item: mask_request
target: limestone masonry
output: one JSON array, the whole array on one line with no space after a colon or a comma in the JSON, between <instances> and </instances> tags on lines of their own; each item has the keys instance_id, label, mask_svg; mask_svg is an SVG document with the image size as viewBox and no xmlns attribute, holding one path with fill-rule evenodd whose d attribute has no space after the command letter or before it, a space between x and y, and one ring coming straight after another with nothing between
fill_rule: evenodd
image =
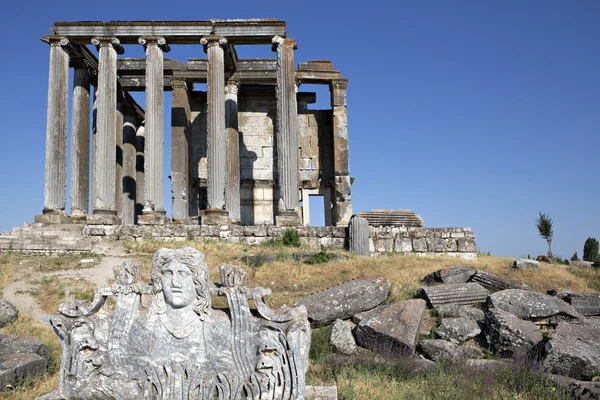
<instances>
[{"instance_id":1,"label":"limestone masonry","mask_svg":"<svg viewBox=\"0 0 600 400\"><path fill-rule=\"evenodd\" d=\"M133 229L132 238L152 236L158 226L217 227L217 235L196 234L197 228L172 228L187 230L186 237L213 236L228 238L268 237L272 235L230 234L240 227L292 227L299 229L310 225L309 197L322 198L326 228L343 228L343 233L307 237L306 242L317 247L346 247L347 227L353 215L346 102L347 79L326 59L294 63L295 39L288 37L285 22L273 19L170 21L55 22L51 35L42 38L50 47L44 200L42 213L25 230L38 232L39 239L48 231L74 224L86 226L82 231L92 236L96 226L107 237L119 227L145 226L149 229ZM423 219L408 210L377 210L363 214L370 224L370 252L452 253L472 258L476 253L473 233L461 237L470 243L461 245L456 231L443 237L436 231L405 235L383 231L378 229L423 227ZM297 92L302 84L328 85L330 92L330 109L312 110L307 106L317 101L315 92ZM34 252L39 244L20 240L14 233L0 235L0 248ZM271 46L273 58L238 59L237 48L249 45ZM172 45L184 45L201 55L203 47L206 58L172 59L166 57ZM170 151L171 216L165 210L165 152ZM165 92L171 92L170 150L165 148ZM135 46L143 46L146 58L128 58L125 51ZM131 92L145 92L145 108L135 102ZM74 69L72 89L69 94L69 68ZM78 251L65 246L64 251ZM71 173L67 177L68 159ZM324 244L324 236L332 240Z\"/></svg>"}]
</instances>

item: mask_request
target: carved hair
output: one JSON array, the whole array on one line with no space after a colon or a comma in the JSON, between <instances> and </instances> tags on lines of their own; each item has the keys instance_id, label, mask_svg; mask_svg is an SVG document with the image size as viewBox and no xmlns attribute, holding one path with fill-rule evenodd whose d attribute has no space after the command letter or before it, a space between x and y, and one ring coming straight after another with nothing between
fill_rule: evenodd
<instances>
[{"instance_id":1,"label":"carved hair","mask_svg":"<svg viewBox=\"0 0 600 400\"><path fill-rule=\"evenodd\" d=\"M195 285L197 298L193 304L193 309L199 316L202 321L210 314L211 303L210 286L210 279L208 267L204 260L204 256L200 251L190 247L185 247L180 249L169 249L163 248L158 250L155 254L152 261L151 277L154 293L152 304L150 310L151 313L161 314L165 312L166 307L162 293L161 271L170 262L174 260L187 266L190 270L192 274L192 278Z\"/></svg>"}]
</instances>

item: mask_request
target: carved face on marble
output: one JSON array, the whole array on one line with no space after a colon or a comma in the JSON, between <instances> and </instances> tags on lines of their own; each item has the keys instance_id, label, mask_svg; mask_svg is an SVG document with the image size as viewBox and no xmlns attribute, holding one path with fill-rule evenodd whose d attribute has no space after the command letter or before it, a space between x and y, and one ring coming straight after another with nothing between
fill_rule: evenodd
<instances>
[{"instance_id":1,"label":"carved face on marble","mask_svg":"<svg viewBox=\"0 0 600 400\"><path fill-rule=\"evenodd\" d=\"M167 305L176 309L192 306L194 310L203 321L209 315L211 306L210 281L208 267L204 261L204 257L201 252L191 247L185 247L180 249L161 249L157 251L152 261L151 280L155 295L153 299L155 312L159 314L163 313Z\"/></svg>"},{"instance_id":2,"label":"carved face on marble","mask_svg":"<svg viewBox=\"0 0 600 400\"><path fill-rule=\"evenodd\" d=\"M196 298L196 290L191 271L187 266L173 259L162 268L160 279L166 304L174 308L181 308L186 307L193 303Z\"/></svg>"}]
</instances>

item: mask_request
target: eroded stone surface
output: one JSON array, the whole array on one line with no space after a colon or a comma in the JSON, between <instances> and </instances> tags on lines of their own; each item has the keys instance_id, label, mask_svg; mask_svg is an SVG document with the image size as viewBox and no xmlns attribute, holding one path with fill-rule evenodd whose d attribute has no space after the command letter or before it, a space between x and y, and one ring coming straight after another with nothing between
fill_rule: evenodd
<instances>
[{"instance_id":1,"label":"eroded stone surface","mask_svg":"<svg viewBox=\"0 0 600 400\"><path fill-rule=\"evenodd\" d=\"M562 320L582 320L584 317L571 306L563 301L552 296L536 292L517 289L507 289L490 295L488 298L488 304L490 308L498 308L513 314L517 317L522 319L536 321L546 321L552 325Z\"/></svg>"},{"instance_id":2,"label":"eroded stone surface","mask_svg":"<svg viewBox=\"0 0 600 400\"><path fill-rule=\"evenodd\" d=\"M60 398L71 399L85 398L128 399L152 398L171 399L205 398L218 389L223 399L235 399L245 393L257 398L302 399L305 391L304 377L308 366L308 353L310 342L310 329L305 308L301 306L271 310L262 299L271 294L269 289L244 287L245 273L241 268L230 265L220 265L221 287L214 288L201 252L189 247L180 249L160 249L152 260L151 287L141 282L141 267L130 262L115 267L115 285L97 290L93 301L64 303L58 308L62 315L50 320L63 345L63 361L59 377ZM229 306L229 313L211 308L212 296L224 296ZM141 294L149 295L151 299L149 309L140 308ZM104 308L107 297L115 297L115 311ZM253 301L257 312L250 313L249 300Z\"/></svg>"},{"instance_id":3,"label":"eroded stone surface","mask_svg":"<svg viewBox=\"0 0 600 400\"><path fill-rule=\"evenodd\" d=\"M600 369L600 330L600 326L584 324L572 324L560 322L553 337L546 345L546 357L544 361L544 366L548 372L571 377L577 379L589 380L597 374Z\"/></svg>"},{"instance_id":4,"label":"eroded stone surface","mask_svg":"<svg viewBox=\"0 0 600 400\"><path fill-rule=\"evenodd\" d=\"M542 341L543 337L537 326L532 322L522 320L515 316L507 312L500 309L490 309L486 315L486 329L485 333L488 344L493 351L503 357L521 357L527 355L536 345Z\"/></svg>"},{"instance_id":5,"label":"eroded stone surface","mask_svg":"<svg viewBox=\"0 0 600 400\"><path fill-rule=\"evenodd\" d=\"M437 334L443 339L445 339L455 343L460 343L475 337L481 333L481 329L478 323L473 319L460 317L458 318L443 318L437 330Z\"/></svg>"},{"instance_id":6,"label":"eroded stone surface","mask_svg":"<svg viewBox=\"0 0 600 400\"><path fill-rule=\"evenodd\" d=\"M437 362L456 362L468 359L478 359L483 357L483 353L479 348L473 347L461 346L446 340L437 339L435 340L422 340L420 343L421 350L426 357Z\"/></svg>"},{"instance_id":7,"label":"eroded stone surface","mask_svg":"<svg viewBox=\"0 0 600 400\"><path fill-rule=\"evenodd\" d=\"M0 354L0 392L6 390L7 390L7 385L16 385L28 379L32 379L40 376L44 374L46 365L46 360L45 358L33 353L20 353L16 354Z\"/></svg>"},{"instance_id":8,"label":"eroded stone surface","mask_svg":"<svg viewBox=\"0 0 600 400\"><path fill-rule=\"evenodd\" d=\"M356 343L354 338L352 334L350 326L344 320L337 319L332 323L331 327L330 338L329 343L333 350L334 351L339 353L348 355L353 354L356 350Z\"/></svg>"},{"instance_id":9,"label":"eroded stone surface","mask_svg":"<svg viewBox=\"0 0 600 400\"><path fill-rule=\"evenodd\" d=\"M47 355L48 351L47 347L37 338L32 336L19 336L0 334L0 355L4 354L27 353L34 353L44 357Z\"/></svg>"},{"instance_id":10,"label":"eroded stone surface","mask_svg":"<svg viewBox=\"0 0 600 400\"><path fill-rule=\"evenodd\" d=\"M523 285L520 285L487 272L478 270L471 279L471 282L479 283L479 284L487 289L494 291L506 290L507 289L524 289Z\"/></svg>"},{"instance_id":11,"label":"eroded stone surface","mask_svg":"<svg viewBox=\"0 0 600 400\"><path fill-rule=\"evenodd\" d=\"M387 357L411 356L414 354L420 328L426 306L426 301L419 299L415 299L397 303L393 303L384 308L381 308L379 312L362 321L355 329L355 335L358 343L362 346Z\"/></svg>"},{"instance_id":12,"label":"eroded stone surface","mask_svg":"<svg viewBox=\"0 0 600 400\"><path fill-rule=\"evenodd\" d=\"M437 308L438 314L441 318L452 318L463 317L473 319L479 322L483 322L485 319L485 315L484 311L478 308L471 306L462 305L454 304L448 304L446 305L442 305Z\"/></svg>"},{"instance_id":13,"label":"eroded stone surface","mask_svg":"<svg viewBox=\"0 0 600 400\"><path fill-rule=\"evenodd\" d=\"M390 285L389 279L384 277L365 277L346 282L302 298L296 303L306 307L309 319L316 325L323 325L338 319L346 319L350 318L355 314L374 308L386 299L389 293Z\"/></svg>"},{"instance_id":14,"label":"eroded stone surface","mask_svg":"<svg viewBox=\"0 0 600 400\"><path fill-rule=\"evenodd\" d=\"M5 326L16 319L18 315L16 308L9 302L3 299L0 299L0 328Z\"/></svg>"}]
</instances>

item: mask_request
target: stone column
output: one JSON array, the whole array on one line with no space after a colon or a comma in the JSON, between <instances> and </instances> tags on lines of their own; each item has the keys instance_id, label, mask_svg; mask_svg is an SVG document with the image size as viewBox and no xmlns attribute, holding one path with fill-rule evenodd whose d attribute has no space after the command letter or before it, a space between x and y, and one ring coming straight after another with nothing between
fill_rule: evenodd
<instances>
[{"instance_id":1,"label":"stone column","mask_svg":"<svg viewBox=\"0 0 600 400\"><path fill-rule=\"evenodd\" d=\"M349 175L349 163L347 117L346 100L346 91L348 80L344 78L332 80L330 85L333 120L333 139L335 180L334 185L335 192L334 201L334 219L333 223L337 226L347 226L352 215L351 194L351 179Z\"/></svg>"},{"instance_id":2,"label":"stone column","mask_svg":"<svg viewBox=\"0 0 600 400\"><path fill-rule=\"evenodd\" d=\"M298 141L297 108L294 57L293 52L297 47L295 40L291 38L284 38L277 36L273 38L273 50L277 52L277 116L276 127L278 182L279 193L278 212L276 219L276 225L300 225L298 210L299 205L298 166Z\"/></svg>"},{"instance_id":3,"label":"stone column","mask_svg":"<svg viewBox=\"0 0 600 400\"><path fill-rule=\"evenodd\" d=\"M208 36L200 39L208 56L207 97L207 128L208 132L207 145L208 181L208 205L202 224L223 224L227 222L227 211L225 211L226 152L226 147L224 85L224 46L227 42L226 38L215 36Z\"/></svg>"},{"instance_id":4,"label":"stone column","mask_svg":"<svg viewBox=\"0 0 600 400\"><path fill-rule=\"evenodd\" d=\"M123 142L124 108L124 97L121 89L118 87L117 104L117 109L115 121L115 134L116 140L115 153L116 151L115 160L115 210L116 208L118 218L122 221L123 215L122 209L123 183Z\"/></svg>"},{"instance_id":5,"label":"stone column","mask_svg":"<svg viewBox=\"0 0 600 400\"><path fill-rule=\"evenodd\" d=\"M135 212L134 223L138 223L138 217L142 214L145 191L145 185L144 166L145 162L144 158L145 142L145 120L137 123L138 127L136 132L135 145L136 149L135 166L136 197Z\"/></svg>"},{"instance_id":6,"label":"stone column","mask_svg":"<svg viewBox=\"0 0 600 400\"><path fill-rule=\"evenodd\" d=\"M118 39L111 37L94 37L91 42L98 47L99 55L99 63L96 124L97 128L93 158L93 191L94 195L93 202L93 218L88 222L102 224L120 224L117 215L115 197L116 192L115 185L116 144L115 123L117 116L117 53L122 54L123 50Z\"/></svg>"},{"instance_id":7,"label":"stone column","mask_svg":"<svg viewBox=\"0 0 600 400\"><path fill-rule=\"evenodd\" d=\"M124 110L123 137L122 153L123 163L122 192L122 225L131 225L135 223L135 209L137 189L136 180L136 117L135 110L132 105L126 103Z\"/></svg>"},{"instance_id":8,"label":"stone column","mask_svg":"<svg viewBox=\"0 0 600 400\"><path fill-rule=\"evenodd\" d=\"M238 91L240 84L239 79L233 77L228 80L225 90L225 123L227 135L227 150L226 181L225 202L226 208L229 213L229 217L232 222L239 224L241 220L240 185L239 133L238 130Z\"/></svg>"},{"instance_id":9,"label":"stone column","mask_svg":"<svg viewBox=\"0 0 600 400\"><path fill-rule=\"evenodd\" d=\"M172 215L173 221L185 221L189 216L189 195L190 191L189 184L189 143L191 119L191 114L189 94L187 83L184 79L175 79L171 80L172 92L171 127L171 181L172 203Z\"/></svg>"},{"instance_id":10,"label":"stone column","mask_svg":"<svg viewBox=\"0 0 600 400\"><path fill-rule=\"evenodd\" d=\"M71 174L70 191L71 213L72 219L85 221L88 215L89 209L90 135L90 74L88 70L85 66L76 66L74 69L74 81L72 105L71 153Z\"/></svg>"},{"instance_id":11,"label":"stone column","mask_svg":"<svg viewBox=\"0 0 600 400\"><path fill-rule=\"evenodd\" d=\"M137 221L141 224L165 224L170 222L164 208L164 90L163 53L170 50L164 38L153 36L139 37L138 42L145 47L146 55L146 112L145 135L145 196L143 214Z\"/></svg>"},{"instance_id":12,"label":"stone column","mask_svg":"<svg viewBox=\"0 0 600 400\"><path fill-rule=\"evenodd\" d=\"M50 57L49 70L46 138L45 181L43 215L35 217L35 221L49 223L65 223L70 222L65 213L66 201L68 115L69 57L69 42L67 38L54 36L47 36L41 39L50 45Z\"/></svg>"}]
</instances>

